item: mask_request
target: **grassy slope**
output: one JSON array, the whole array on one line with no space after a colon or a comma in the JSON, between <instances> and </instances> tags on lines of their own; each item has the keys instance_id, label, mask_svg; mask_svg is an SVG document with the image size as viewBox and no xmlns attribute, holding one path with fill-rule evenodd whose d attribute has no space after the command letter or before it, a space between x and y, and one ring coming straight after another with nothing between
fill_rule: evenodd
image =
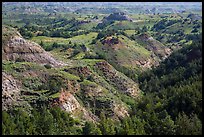
<instances>
[{"instance_id":1,"label":"grassy slope","mask_svg":"<svg viewBox=\"0 0 204 137\"><path fill-rule=\"evenodd\" d=\"M104 56L108 62L113 63L117 63L122 66L129 67L137 67L137 66L134 61L136 60L145 59L146 59L151 56L150 55L149 51L148 51L143 47L139 45L139 44L134 41L133 41L122 35L118 35L119 39L122 43L124 43L123 45L113 46L117 48L118 46L118 49L114 49L110 46L106 44L104 45L101 44L103 43L98 42L94 49L98 54L100 54L104 55Z\"/></svg>"},{"instance_id":2,"label":"grassy slope","mask_svg":"<svg viewBox=\"0 0 204 137\"><path fill-rule=\"evenodd\" d=\"M51 44L55 42L57 42L59 44L67 44L70 40L73 43L80 43L87 44L91 43L91 41L92 39L97 37L97 33L93 32L88 33L90 34L85 35L85 34L72 37L73 38L68 38L52 37L41 36L33 37L31 40L38 43L40 43L42 40L44 43Z\"/></svg>"}]
</instances>

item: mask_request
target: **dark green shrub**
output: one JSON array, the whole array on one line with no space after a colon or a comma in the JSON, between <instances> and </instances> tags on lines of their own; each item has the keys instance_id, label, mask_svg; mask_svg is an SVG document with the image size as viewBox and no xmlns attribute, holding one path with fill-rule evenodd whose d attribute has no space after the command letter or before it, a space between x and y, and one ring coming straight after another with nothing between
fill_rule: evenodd
<instances>
[{"instance_id":1,"label":"dark green shrub","mask_svg":"<svg viewBox=\"0 0 204 137\"><path fill-rule=\"evenodd\" d=\"M53 67L49 64L45 64L44 67L47 69L51 69Z\"/></svg>"}]
</instances>

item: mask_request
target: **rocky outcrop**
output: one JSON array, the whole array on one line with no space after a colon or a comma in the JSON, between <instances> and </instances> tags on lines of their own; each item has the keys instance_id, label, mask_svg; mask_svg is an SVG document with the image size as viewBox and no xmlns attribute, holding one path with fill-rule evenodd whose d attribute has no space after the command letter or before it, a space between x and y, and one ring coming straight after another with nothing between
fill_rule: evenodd
<instances>
[{"instance_id":1,"label":"rocky outcrop","mask_svg":"<svg viewBox=\"0 0 204 137\"><path fill-rule=\"evenodd\" d=\"M129 116L129 114L126 108L123 106L119 104L114 104L113 110L116 116L120 118L123 118Z\"/></svg>"},{"instance_id":2,"label":"rocky outcrop","mask_svg":"<svg viewBox=\"0 0 204 137\"><path fill-rule=\"evenodd\" d=\"M26 63L22 65L22 71L13 71L12 76L3 72L2 95L2 103L3 110L10 108L15 104L19 104L18 107L23 107L22 102L29 104L36 104L39 100L44 99L53 105L57 105L67 112L71 114L73 117L77 117L81 119L96 122L99 120L99 116L102 111L107 111L106 114L112 118L116 119L126 117L124 116L129 116L128 112L128 108L118 97L113 95L117 92L112 92L112 89L117 89L122 92L129 94L131 96L135 97L139 96L139 89L137 85L130 79L121 73L114 69L111 65L105 61L97 63L94 67L101 72L99 76L91 66L87 66L71 68L65 68L59 71L66 71L70 73L75 75L80 76L80 80L71 80L68 78L62 82L64 87L60 87L61 91L58 93L52 95L49 89L39 88L34 88L29 84L39 85L35 87L41 87L42 83L50 82L55 74L55 72L57 77L60 76L58 70L51 72L44 68L40 70L36 67L35 69L31 69L30 63ZM33 42L23 39L20 34L16 34L8 37L4 36L8 40L3 44L2 53L3 60L16 61L23 61L34 62L38 64L50 64L56 67L66 65L56 60L47 52L43 48L37 44ZM31 79L35 77L39 78L35 81L30 81L24 80L28 83L25 84L21 77L28 77ZM116 44L113 39L110 39L110 43ZM107 84L103 87L103 83ZM109 84L104 82L110 82ZM87 101L89 105L87 107ZM45 83L45 88L47 85ZM102 79L102 75L104 76ZM21 84L22 81L22 87Z\"/></svg>"},{"instance_id":3,"label":"rocky outcrop","mask_svg":"<svg viewBox=\"0 0 204 137\"><path fill-rule=\"evenodd\" d=\"M88 84L90 85L83 85L81 86L85 95L85 96L94 97L103 96L104 94L102 87L95 84L96 85L92 84Z\"/></svg>"},{"instance_id":4,"label":"rocky outcrop","mask_svg":"<svg viewBox=\"0 0 204 137\"><path fill-rule=\"evenodd\" d=\"M96 63L95 67L100 70L105 78L109 81L121 91L122 91L127 94L134 97L138 97L140 93L140 91L138 85L133 81L129 78L121 73L117 71L109 64L105 61L101 62Z\"/></svg>"},{"instance_id":5,"label":"rocky outcrop","mask_svg":"<svg viewBox=\"0 0 204 137\"><path fill-rule=\"evenodd\" d=\"M153 67L151 66L158 66L159 64L159 63L158 59L155 59L155 55L152 55L152 58L149 58L140 60L136 60L132 61L134 62L143 70L149 69Z\"/></svg>"},{"instance_id":6,"label":"rocky outcrop","mask_svg":"<svg viewBox=\"0 0 204 137\"><path fill-rule=\"evenodd\" d=\"M72 94L68 92L63 91L60 93L59 102L62 108L68 112L72 112L75 111L75 110L80 108L80 104L78 102Z\"/></svg>"},{"instance_id":7,"label":"rocky outcrop","mask_svg":"<svg viewBox=\"0 0 204 137\"><path fill-rule=\"evenodd\" d=\"M17 82L14 78L13 76L6 74L8 73L2 72L2 110L6 110L9 109L12 105L13 107L14 102L15 104L16 102L19 98L20 88L19 83L17 83Z\"/></svg>"},{"instance_id":8,"label":"rocky outcrop","mask_svg":"<svg viewBox=\"0 0 204 137\"><path fill-rule=\"evenodd\" d=\"M148 34L146 33L139 35L139 37L138 37L140 41L141 41L145 44L145 48L150 51L157 56L162 60L169 56L170 55L172 51L171 49L164 46L163 44L156 40Z\"/></svg>"},{"instance_id":9,"label":"rocky outcrop","mask_svg":"<svg viewBox=\"0 0 204 137\"><path fill-rule=\"evenodd\" d=\"M121 40L120 42L118 38L110 37L108 37L102 41L102 43L103 45L108 44L106 45L112 46L116 44L120 44L118 43L122 44Z\"/></svg>"},{"instance_id":10,"label":"rocky outcrop","mask_svg":"<svg viewBox=\"0 0 204 137\"><path fill-rule=\"evenodd\" d=\"M113 13L109 15L109 16L104 18L104 20L112 21L112 20L116 21L120 21L125 20L131 21L133 20L129 18L131 17L129 17L123 12L115 12L117 13Z\"/></svg>"},{"instance_id":11,"label":"rocky outcrop","mask_svg":"<svg viewBox=\"0 0 204 137\"><path fill-rule=\"evenodd\" d=\"M73 94L79 91L80 89L80 84L74 80L68 80L66 84L67 84L67 89L66 90L70 91L71 94Z\"/></svg>"},{"instance_id":12,"label":"rocky outcrop","mask_svg":"<svg viewBox=\"0 0 204 137\"><path fill-rule=\"evenodd\" d=\"M99 117L101 112L104 111L105 111L108 116L115 119L122 118L126 116L129 116L128 112L128 108L126 107L122 101L118 102L117 99L112 99L111 96L116 92L114 92L105 85L104 84L99 82L100 81L97 80L102 78L95 73L93 69L92 71L89 67L85 66L86 67L81 67L71 68L67 70L69 72L76 75L83 75L83 76L85 80L80 83L80 86L81 90L79 90L78 94L80 94L80 98L83 103L86 106L84 106L87 110L91 109L92 113L97 116ZM133 92L137 89L132 89L130 88L126 91L131 92ZM109 68L109 69L113 69L110 65Z\"/></svg>"},{"instance_id":13,"label":"rocky outcrop","mask_svg":"<svg viewBox=\"0 0 204 137\"><path fill-rule=\"evenodd\" d=\"M98 121L98 117L97 117L93 114L92 113L87 111L84 107L82 107L78 101L69 91L63 90L62 90L60 94L59 100L58 100L57 104L64 110L72 114L73 118L74 117L78 116L77 117L81 115L82 118L86 120L91 121L93 122Z\"/></svg>"},{"instance_id":14,"label":"rocky outcrop","mask_svg":"<svg viewBox=\"0 0 204 137\"><path fill-rule=\"evenodd\" d=\"M85 105L86 103L87 105L87 107L92 109L93 114L100 116L100 113L103 111L105 111L106 115L107 115L112 118L116 119L120 118L124 118L125 116L129 116L128 112L128 108L124 106L124 104L122 101L120 102L115 101L118 99L112 99L108 94L103 87L96 85L85 85L87 86L82 86L82 91L81 91L84 96L83 100Z\"/></svg>"},{"instance_id":15,"label":"rocky outcrop","mask_svg":"<svg viewBox=\"0 0 204 137\"><path fill-rule=\"evenodd\" d=\"M17 32L16 31L16 35L12 36L8 35L11 33L3 32L3 34L2 38L4 42L3 44L2 51L2 58L3 60L16 61L22 61L33 62L41 64L49 64L56 67L66 65L66 64L53 58L51 54L45 51L41 46L36 43L26 40ZM8 31L10 30L4 29L2 30L4 31ZM12 32L15 32L15 30L12 30Z\"/></svg>"}]
</instances>

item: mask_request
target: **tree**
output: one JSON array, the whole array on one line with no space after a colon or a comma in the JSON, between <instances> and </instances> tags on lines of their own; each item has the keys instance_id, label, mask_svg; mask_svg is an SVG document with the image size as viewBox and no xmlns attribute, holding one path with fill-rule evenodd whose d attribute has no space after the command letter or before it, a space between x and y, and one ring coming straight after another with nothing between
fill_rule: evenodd
<instances>
[{"instance_id":1,"label":"tree","mask_svg":"<svg viewBox=\"0 0 204 137\"><path fill-rule=\"evenodd\" d=\"M55 41L52 46L54 48L58 48L59 47L59 43L58 45Z\"/></svg>"},{"instance_id":2,"label":"tree","mask_svg":"<svg viewBox=\"0 0 204 137\"><path fill-rule=\"evenodd\" d=\"M44 67L47 69L51 69L53 67L49 64L45 64Z\"/></svg>"},{"instance_id":3,"label":"tree","mask_svg":"<svg viewBox=\"0 0 204 137\"><path fill-rule=\"evenodd\" d=\"M144 25L142 29L142 32L147 32L148 30L148 28Z\"/></svg>"},{"instance_id":4,"label":"tree","mask_svg":"<svg viewBox=\"0 0 204 137\"><path fill-rule=\"evenodd\" d=\"M125 118L124 120L123 118L122 125L122 129L121 127L122 131L119 132L123 135L134 135L133 123L132 122L130 118Z\"/></svg>"},{"instance_id":5,"label":"tree","mask_svg":"<svg viewBox=\"0 0 204 137\"><path fill-rule=\"evenodd\" d=\"M191 117L188 117L183 111L181 114L180 112L177 118L176 117L176 121L175 123L177 127L176 129L176 133L179 135L202 135L202 124L200 120L198 118L196 114L191 115Z\"/></svg>"},{"instance_id":6,"label":"tree","mask_svg":"<svg viewBox=\"0 0 204 137\"><path fill-rule=\"evenodd\" d=\"M145 127L144 127L146 123L145 121L141 119L136 116L135 116L131 117L131 119L133 124L134 134L137 135L145 135L146 134L145 129Z\"/></svg>"},{"instance_id":7,"label":"tree","mask_svg":"<svg viewBox=\"0 0 204 137\"><path fill-rule=\"evenodd\" d=\"M5 135L14 135L15 133L16 123L15 125L13 120L15 120L5 111L3 111L2 114L2 134Z\"/></svg>"},{"instance_id":8,"label":"tree","mask_svg":"<svg viewBox=\"0 0 204 137\"><path fill-rule=\"evenodd\" d=\"M176 126L175 127L174 122L168 114L164 119L161 120L161 125L159 125L160 127L160 134L165 135L174 135L175 134L175 130Z\"/></svg>"},{"instance_id":9,"label":"tree","mask_svg":"<svg viewBox=\"0 0 204 137\"><path fill-rule=\"evenodd\" d=\"M99 128L97 127L96 126L94 123L90 122L86 122L84 127L83 128L83 135L101 135L102 134Z\"/></svg>"},{"instance_id":10,"label":"tree","mask_svg":"<svg viewBox=\"0 0 204 137\"><path fill-rule=\"evenodd\" d=\"M105 114L106 113L102 112L100 114L100 122L99 127L103 135L113 135L117 132L115 132L115 127L113 122L112 119L106 118Z\"/></svg>"},{"instance_id":11,"label":"tree","mask_svg":"<svg viewBox=\"0 0 204 137\"><path fill-rule=\"evenodd\" d=\"M40 46L44 48L45 45L43 41L41 41Z\"/></svg>"},{"instance_id":12,"label":"tree","mask_svg":"<svg viewBox=\"0 0 204 137\"><path fill-rule=\"evenodd\" d=\"M54 131L53 128L54 130L53 126L54 128L54 123L53 119L54 120L52 115L46 107L44 104L40 110L41 112L40 116L38 113L36 119L37 129L36 129L38 133L38 134L43 135L52 135Z\"/></svg>"},{"instance_id":13,"label":"tree","mask_svg":"<svg viewBox=\"0 0 204 137\"><path fill-rule=\"evenodd\" d=\"M197 33L199 31L197 30L199 29L195 28L190 32L193 33Z\"/></svg>"},{"instance_id":14,"label":"tree","mask_svg":"<svg viewBox=\"0 0 204 137\"><path fill-rule=\"evenodd\" d=\"M55 76L50 76L48 80L47 90L48 88L51 92L51 94L54 93L56 93L60 91L61 89L62 88L67 86L65 84L64 86L64 81L63 77L54 75Z\"/></svg>"}]
</instances>

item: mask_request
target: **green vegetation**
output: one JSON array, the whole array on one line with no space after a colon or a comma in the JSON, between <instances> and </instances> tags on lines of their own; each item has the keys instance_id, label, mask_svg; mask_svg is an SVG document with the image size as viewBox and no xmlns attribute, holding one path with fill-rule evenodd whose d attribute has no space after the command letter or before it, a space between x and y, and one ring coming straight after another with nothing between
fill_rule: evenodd
<instances>
[{"instance_id":1,"label":"green vegetation","mask_svg":"<svg viewBox=\"0 0 204 137\"><path fill-rule=\"evenodd\" d=\"M201 41L197 41L192 44L174 53L156 68L150 71L145 72L139 76L140 87L145 93L141 106L138 107L142 109L141 113L145 114L144 110L145 111L156 113L163 112L165 111L166 114L169 114L174 123L179 125L179 127L175 128L174 134L201 134L201 125L200 123L202 119L202 104L201 106L202 98L202 88L201 84L202 80L202 60L201 51L202 45ZM136 107L135 112L136 116L140 110ZM191 127L190 131L184 130L187 127ZM162 133L161 130L155 133L156 134ZM197 54L192 55L195 51ZM180 124L181 121L186 123Z\"/></svg>"},{"instance_id":2,"label":"green vegetation","mask_svg":"<svg viewBox=\"0 0 204 137\"><path fill-rule=\"evenodd\" d=\"M157 2L151 3L117 3L113 2L93 3L81 3L77 2L67 3L43 2L19 3L21 2L10 3L4 2L2 6L2 69L4 80L2 91L2 102L9 106L2 106L6 110L2 110L2 135L9 135L202 135L202 19L202 3L163 3ZM51 54L54 58L68 65L63 66L53 65L49 62L41 63L27 62L19 56L25 55L29 58L29 54L35 54L41 56L40 53L35 53L33 47L29 47L30 53L21 53L15 46L22 42L21 36L25 39L39 44L47 53ZM138 97L133 96L131 93L135 93Z\"/></svg>"},{"instance_id":3,"label":"green vegetation","mask_svg":"<svg viewBox=\"0 0 204 137\"><path fill-rule=\"evenodd\" d=\"M64 135L81 134L81 131L79 127L78 122L73 119L69 114L61 110L60 108L56 107L52 108L48 108L45 106L38 108L34 108L31 112L31 114L29 114L23 110L22 109L14 110L10 112L7 112L3 111L2 114L2 128L3 126L2 134L4 135L8 134L13 135L19 134L17 135Z\"/></svg>"}]
</instances>

